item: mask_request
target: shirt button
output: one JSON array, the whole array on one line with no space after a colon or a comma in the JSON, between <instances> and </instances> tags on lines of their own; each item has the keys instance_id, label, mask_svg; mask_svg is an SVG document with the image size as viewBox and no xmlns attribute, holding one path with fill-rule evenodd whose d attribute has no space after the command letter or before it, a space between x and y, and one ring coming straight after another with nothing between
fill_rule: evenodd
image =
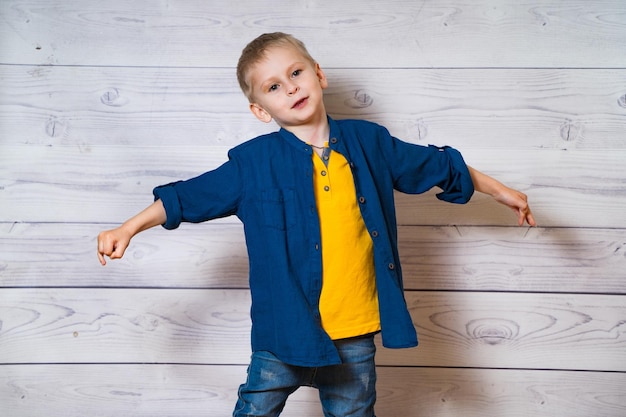
<instances>
[{"instance_id":1,"label":"shirt button","mask_svg":"<svg viewBox=\"0 0 626 417\"><path fill-rule=\"evenodd\" d=\"M371 234L373 238L378 237L378 233L375 229L374 232L373 230Z\"/></svg>"},{"instance_id":2,"label":"shirt button","mask_svg":"<svg viewBox=\"0 0 626 417\"><path fill-rule=\"evenodd\" d=\"M358 200L361 204L365 203L366 200L365 199L362 195L361 198L360 196Z\"/></svg>"},{"instance_id":3,"label":"shirt button","mask_svg":"<svg viewBox=\"0 0 626 417\"><path fill-rule=\"evenodd\" d=\"M393 263L389 263L388 266L388 267L390 270L394 270L395 269L395 265Z\"/></svg>"},{"instance_id":4,"label":"shirt button","mask_svg":"<svg viewBox=\"0 0 626 417\"><path fill-rule=\"evenodd\" d=\"M337 141L337 138L334 138L334 137L330 139L330 142L334 144L337 143L338 139Z\"/></svg>"},{"instance_id":5,"label":"shirt button","mask_svg":"<svg viewBox=\"0 0 626 417\"><path fill-rule=\"evenodd\" d=\"M321 173L319 173L323 176L326 176L327 174L327 172L325 171L321 171Z\"/></svg>"},{"instance_id":6,"label":"shirt button","mask_svg":"<svg viewBox=\"0 0 626 417\"><path fill-rule=\"evenodd\" d=\"M328 186L324 186L324 190L327 191L331 190L330 189L330 187Z\"/></svg>"}]
</instances>

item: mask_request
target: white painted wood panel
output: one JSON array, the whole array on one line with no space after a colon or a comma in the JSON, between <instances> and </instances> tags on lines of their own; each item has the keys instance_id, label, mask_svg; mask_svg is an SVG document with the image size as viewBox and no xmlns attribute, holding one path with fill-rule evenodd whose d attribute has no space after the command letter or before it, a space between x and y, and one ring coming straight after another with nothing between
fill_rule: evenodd
<instances>
[{"instance_id":1,"label":"white painted wood panel","mask_svg":"<svg viewBox=\"0 0 626 417\"><path fill-rule=\"evenodd\" d=\"M328 57L328 65L346 67L600 67L623 67L626 60L623 47L626 37L623 27L625 7L620 0L587 1L583 0L549 1L484 0L471 2L387 0L383 2L276 0L271 3L247 1L241 3L172 0L164 2L111 0L105 3L97 0L67 0L63 2L48 0L6 0L1 3L0 62L48 65L233 67L244 44L261 33L279 30L292 32L305 41L315 55Z\"/></svg>"},{"instance_id":2,"label":"white painted wood panel","mask_svg":"<svg viewBox=\"0 0 626 417\"><path fill-rule=\"evenodd\" d=\"M179 363L246 364L249 358L249 295L247 290L153 289L49 289L4 289L0 309L4 318L0 341L0 350L5 363L84 363L99 362L122 363ZM414 349L380 349L377 362L382 365L540 369L626 371L626 300L624 296L557 294L530 294L409 291L406 298L423 347Z\"/></svg>"},{"instance_id":3,"label":"white painted wood panel","mask_svg":"<svg viewBox=\"0 0 626 417\"><path fill-rule=\"evenodd\" d=\"M152 190L155 186L191 177L218 166L225 161L228 148L211 146L160 147L102 146L2 146L0 157L0 195L2 204L0 222L121 222L152 202ZM601 151L522 150L462 149L466 160L469 164L528 194L539 224L544 227L620 227L626 223L626 191L623 180L626 176L626 150ZM419 196L397 195L398 219L400 225L516 225L516 217L511 211L483 195L477 195L468 205L453 205L436 200L435 191Z\"/></svg>"},{"instance_id":4,"label":"white painted wood panel","mask_svg":"<svg viewBox=\"0 0 626 417\"><path fill-rule=\"evenodd\" d=\"M399 244L406 290L421 290L600 293L626 294L626 257L624 253L626 234L625 229L542 228L438 226L402 226L399 231ZM6 287L85 287L190 288L248 288L248 262L241 225L215 222L198 225L183 225L179 230L169 231L157 228L136 236L123 259L110 262L103 268L97 263L95 238L101 229L112 228L115 224L31 223L0 224L0 281Z\"/></svg>"},{"instance_id":5,"label":"white painted wood panel","mask_svg":"<svg viewBox=\"0 0 626 417\"><path fill-rule=\"evenodd\" d=\"M61 365L6 365L0 375L0 396L3 400L3 411L12 417L29 417L41 415L57 417L96 415L101 417L127 415L138 417L171 416L229 416L235 404L237 387L245 379L245 366L125 365ZM404 368L378 367L379 390L376 411L379 416L420 416L443 417L457 416L482 417L486 415L513 417L587 417L591 416L622 417L626 411L623 390L626 378L620 373L514 370ZM322 417L316 390L303 388L289 398L283 417Z\"/></svg>"},{"instance_id":6,"label":"white painted wood panel","mask_svg":"<svg viewBox=\"0 0 626 417\"><path fill-rule=\"evenodd\" d=\"M184 1L8 0L0 2L0 414L13 417L119 415L147 416L230 415L249 358L249 330L246 252L240 223L233 217L169 232L157 228L136 237L125 259L101 268L94 257L97 232L115 225L150 203L153 186L195 175L220 165L230 147L271 129L251 117L234 78L234 66L242 46L261 32L279 30L296 33L325 68L332 84L326 92L326 104L333 117L365 118L386 125L394 135L415 143L447 144L459 148L472 165L527 193L541 228L514 227L514 215L482 195L463 207L436 202L433 192L418 197L398 195L399 237L409 303L422 346L412 350L379 350L378 416L583 417L625 416L626 334L625 202L626 154L626 4L620 0L528 1L314 1L234 2ZM290 401L284 415L322 417L315 391L303 390Z\"/></svg>"},{"instance_id":7,"label":"white painted wood panel","mask_svg":"<svg viewBox=\"0 0 626 417\"><path fill-rule=\"evenodd\" d=\"M626 149L626 70L500 69L406 69L364 70L328 69L329 86L325 93L327 108L332 116L338 118L363 118L383 124L395 135L410 142L444 144L463 148L532 149ZM144 145L157 146L192 145L233 146L260 134L277 129L274 124L266 125L256 120L248 110L247 102L236 83L233 69L0 66L0 75L5 82L0 95L0 131L2 144L76 145L85 148L100 145Z\"/></svg>"}]
</instances>

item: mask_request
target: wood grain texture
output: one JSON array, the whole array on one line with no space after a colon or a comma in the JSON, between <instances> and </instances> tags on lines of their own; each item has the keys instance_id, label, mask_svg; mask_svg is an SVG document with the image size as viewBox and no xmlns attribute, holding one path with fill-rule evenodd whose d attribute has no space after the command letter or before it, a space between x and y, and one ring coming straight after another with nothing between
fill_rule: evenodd
<instances>
[{"instance_id":1,"label":"wood grain texture","mask_svg":"<svg viewBox=\"0 0 626 417\"><path fill-rule=\"evenodd\" d=\"M226 161L227 148L209 146L167 147L110 147L40 146L26 147L17 145L2 147L0 158L0 222L73 222L120 223L152 202L152 188L158 185L195 176ZM624 180L626 176L626 151L568 151L548 150L510 151L485 149L464 151L466 162L484 172L529 195L539 224L545 227L622 227L626 222L626 190ZM435 191L419 196L397 195L398 222L402 225L516 225L515 214L484 195L477 195L468 205L453 205L436 200Z\"/></svg>"},{"instance_id":2,"label":"wood grain texture","mask_svg":"<svg viewBox=\"0 0 626 417\"><path fill-rule=\"evenodd\" d=\"M621 417L626 414L626 295L626 187L626 5L622 0L440 1L321 1L225 2L188 1L2 0L0 8L0 414L12 417L53 416L167 416L230 415L249 360L249 303L247 258L241 223L233 217L170 232L157 228L136 237L125 258L100 268L94 252L97 232L113 227L150 203L153 186L202 173L224 162L229 148L276 127L259 123L248 111L233 71L241 48L259 33L278 30L296 34L320 62L330 81L325 103L332 117L368 119L387 126L392 134L413 143L457 146L471 165L528 194L540 228L516 228L513 213L479 194L466 206L438 203L434 190L421 196L397 195L400 245L409 307L420 336L420 348L399 351L379 348L378 416ZM290 398L284 416L322 417L315 390L307 389Z\"/></svg>"},{"instance_id":3,"label":"wood grain texture","mask_svg":"<svg viewBox=\"0 0 626 417\"><path fill-rule=\"evenodd\" d=\"M506 69L358 69L328 69L329 86L324 95L327 107L332 117L366 119L385 125L396 136L413 143L448 145L464 148L517 149L625 149L626 111L626 70L581 70L543 69L516 70ZM253 117L235 79L234 69L0 66L0 75L5 80L0 95L0 132L3 144L71 145L86 148L98 145L183 146L192 145L233 146L260 134L277 129L274 124L265 125Z\"/></svg>"},{"instance_id":4,"label":"wood grain texture","mask_svg":"<svg viewBox=\"0 0 626 417\"><path fill-rule=\"evenodd\" d=\"M5 363L84 363L99 362L122 363L179 363L246 364L249 358L249 296L247 290L189 290L105 289L84 291L80 289L4 289L0 309L3 319L0 335L0 352ZM420 336L421 348L379 351L377 360L380 365L552 369L626 371L626 301L620 296L549 294L469 293L465 292L408 292L407 302Z\"/></svg>"},{"instance_id":5,"label":"wood grain texture","mask_svg":"<svg viewBox=\"0 0 626 417\"><path fill-rule=\"evenodd\" d=\"M3 411L12 417L28 417L45 414L50 417L93 415L95 409L100 417L131 415L136 417L173 416L229 416L236 401L237 388L245 379L245 366L121 365L61 365L6 365L0 375L0 396L3 400ZM619 373L515 370L405 368L378 367L379 388L376 410L378 416L421 416L444 417L457 416L482 417L486 415L514 417L553 417L557 416L580 417L598 416L607 417L622 417L626 411L622 387L626 384L626 377ZM322 417L316 389L301 388L289 399L282 417Z\"/></svg>"},{"instance_id":6,"label":"wood grain texture","mask_svg":"<svg viewBox=\"0 0 626 417\"><path fill-rule=\"evenodd\" d=\"M25 290L4 290L1 305L3 323L0 335L0 350L4 363L28 363L132 362L145 363L209 363L222 364L247 362L250 355L249 333L250 329L248 291L224 290L111 290L51 289Z\"/></svg>"},{"instance_id":7,"label":"wood grain texture","mask_svg":"<svg viewBox=\"0 0 626 417\"><path fill-rule=\"evenodd\" d=\"M402 226L399 231L399 244L406 290L423 290L600 293L626 294L626 257L624 253L626 234L625 229L592 229L440 226ZM4 287L137 287L168 288L248 288L248 265L242 225L215 222L198 225L183 225L180 230L168 231L159 228L144 232L134 238L123 259L110 262L104 268L99 266L96 257L96 235L102 229L117 226L113 224L78 224L68 223L34 224L28 223L0 224L0 281Z\"/></svg>"},{"instance_id":8,"label":"wood grain texture","mask_svg":"<svg viewBox=\"0 0 626 417\"><path fill-rule=\"evenodd\" d=\"M413 363L415 359L420 364L436 364L440 366L479 367L624 371L626 367L625 345L626 341L626 301L623 296L547 294L470 293L462 292L418 292L407 294L407 301L422 344L421 351L401 350L394 352L385 349L379 356L379 364Z\"/></svg>"},{"instance_id":9,"label":"wood grain texture","mask_svg":"<svg viewBox=\"0 0 626 417\"><path fill-rule=\"evenodd\" d=\"M581 0L564 3L556 0L527 2L484 0L468 3L451 0L433 2L396 0L363 3L359 1L273 1L271 10L262 2L231 3L227 2L212 2L209 8L204 1L171 1L166 4L114 0L104 3L94 0L68 0L61 4L47 0L7 1L1 3L0 62L45 65L233 67L244 44L261 33L279 30L293 32L307 44L315 56L328 56L330 66L357 67L559 67L624 67L623 46L626 42L624 23L625 6L621 1L607 0L590 2Z\"/></svg>"},{"instance_id":10,"label":"wood grain texture","mask_svg":"<svg viewBox=\"0 0 626 417\"><path fill-rule=\"evenodd\" d=\"M378 393L377 416L429 416L438 417L465 416L482 417L486 415L516 417L588 416L592 415L617 416L624 412L625 402L620 392L625 380L623 374L605 373L584 373L553 371L509 370L402 368L379 368L379 386L386 387Z\"/></svg>"}]
</instances>

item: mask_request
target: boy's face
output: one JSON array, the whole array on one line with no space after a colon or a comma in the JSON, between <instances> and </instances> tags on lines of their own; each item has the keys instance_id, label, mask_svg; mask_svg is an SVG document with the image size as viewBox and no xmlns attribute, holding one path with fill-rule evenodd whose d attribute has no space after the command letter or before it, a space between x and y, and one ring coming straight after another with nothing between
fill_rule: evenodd
<instances>
[{"instance_id":1,"label":"boy's face","mask_svg":"<svg viewBox=\"0 0 626 417\"><path fill-rule=\"evenodd\" d=\"M260 120L267 123L273 119L283 128L306 125L326 118L322 90L326 88L328 84L325 76L318 64L313 64L300 53L297 48L290 46L276 46L267 50L265 59L258 62L250 69L249 76L252 89L252 100L250 108L254 115Z\"/></svg>"}]
</instances>

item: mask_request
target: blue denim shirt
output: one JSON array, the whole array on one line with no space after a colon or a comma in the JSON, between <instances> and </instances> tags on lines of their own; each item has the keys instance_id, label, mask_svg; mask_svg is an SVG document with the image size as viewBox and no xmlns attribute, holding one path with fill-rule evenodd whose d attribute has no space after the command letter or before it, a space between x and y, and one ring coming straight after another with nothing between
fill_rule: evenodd
<instances>
[{"instance_id":1,"label":"blue denim shirt","mask_svg":"<svg viewBox=\"0 0 626 417\"><path fill-rule=\"evenodd\" d=\"M230 150L228 161L216 169L189 180L176 182L155 188L154 195L163 202L167 216L165 228L174 229L182 222L199 222L231 215L237 215L243 223L249 259L249 278L252 297L252 349L270 351L284 362L301 366L322 366L341 363L333 342L322 328L318 305L322 284L322 266L319 223L313 185L312 148L286 130L282 130L250 140ZM352 170L358 202L366 226L374 243L374 257L381 323L383 345L392 349L417 346L417 335L404 298L401 268L398 253L394 190L415 194L424 192L435 186L442 188L437 198L450 202L466 203L475 191L469 172L459 152L449 147L421 146L404 142L394 137L382 126L361 120L334 120L329 118L330 128L329 146L347 159Z\"/></svg>"}]
</instances>

